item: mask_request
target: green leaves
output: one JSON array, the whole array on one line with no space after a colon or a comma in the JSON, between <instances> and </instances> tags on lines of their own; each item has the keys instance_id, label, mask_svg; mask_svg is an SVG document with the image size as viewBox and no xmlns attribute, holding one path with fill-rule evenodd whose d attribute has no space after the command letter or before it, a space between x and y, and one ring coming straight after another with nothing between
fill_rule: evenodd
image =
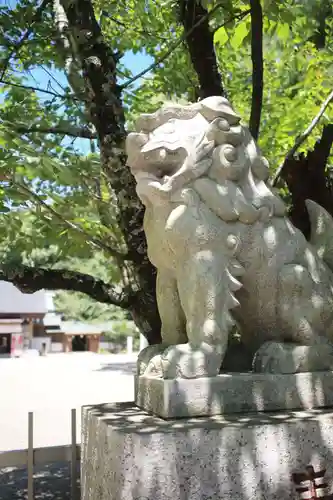
<instances>
[{"instance_id":1,"label":"green leaves","mask_svg":"<svg viewBox=\"0 0 333 500\"><path fill-rule=\"evenodd\" d=\"M276 33L278 37L282 42L286 42L288 39L290 35L290 28L289 24L285 23L279 23L277 26Z\"/></svg>"},{"instance_id":2,"label":"green leaves","mask_svg":"<svg viewBox=\"0 0 333 500\"><path fill-rule=\"evenodd\" d=\"M233 34L230 38L230 44L233 49L236 50L241 46L244 40L248 34L249 32L249 24L244 21L240 21L237 25L234 30Z\"/></svg>"},{"instance_id":3,"label":"green leaves","mask_svg":"<svg viewBox=\"0 0 333 500\"><path fill-rule=\"evenodd\" d=\"M65 79L64 56L59 46L50 5L29 38L12 60L5 79L13 84L0 84L0 252L10 252L33 265L43 261L54 267L60 262L76 267L78 258L91 263L99 251L103 264L109 271L108 279L125 282L124 265L116 266L119 255L127 251L117 222L118 208L112 188L102 169L97 141L74 136L76 131L85 130L92 126L85 110L85 102L74 96ZM318 30L322 4L321 0L284 0L262 0L264 15L264 101L260 145L274 170L298 135L305 129L315 114L332 84L332 21L328 19L325 26L326 46L318 51L312 37ZM118 51L128 56L120 59L117 70L118 80L123 84L153 62L157 64L122 93L128 130L140 113L156 110L166 99L185 103L197 99L198 82L185 43L180 43L161 64L160 60L183 34L177 11L178 2L174 0L131 0L115 2L95 0L94 8L104 36L112 51ZM252 66L250 54L251 23L248 0L225 0L210 18L220 69L230 98L239 113L247 120L249 116L252 85ZM6 58L27 28L34 9L29 0L19 0L12 9L6 5L0 9L0 42L1 58ZM320 132L320 126L304 145L304 150L312 145ZM209 11L217 6L217 0L201 2ZM321 123L333 119L331 107ZM88 101L94 97L88 92L82 97ZM100 273L98 266L86 272Z\"/></svg>"},{"instance_id":4,"label":"green leaves","mask_svg":"<svg viewBox=\"0 0 333 500\"><path fill-rule=\"evenodd\" d=\"M221 47L224 46L229 39L229 36L227 31L225 27L223 26L219 28L218 28L214 34L214 43L220 45Z\"/></svg>"},{"instance_id":5,"label":"green leaves","mask_svg":"<svg viewBox=\"0 0 333 500\"><path fill-rule=\"evenodd\" d=\"M272 171L277 167L295 141L295 137L304 131L318 111L320 106L332 85L333 61L331 56L333 44L333 27L328 18L326 25L326 47L318 50L312 41L312 36L318 26L318 14L321 8L321 2L316 1L304 2L289 0L282 2L264 0L262 4L264 9L264 101L261 132L259 141L264 153L269 159ZM247 18L235 25L222 27L217 30L214 37L218 57L224 76L225 84L232 102L245 121L249 119L251 97L252 69L249 47L249 36L250 32L249 19ZM323 123L333 120L333 110L331 106L323 118L320 125L303 145L301 150L309 149L320 135ZM248 7L248 2L235 2L234 5L241 9ZM226 14L220 13L219 23L226 19Z\"/></svg>"}]
</instances>

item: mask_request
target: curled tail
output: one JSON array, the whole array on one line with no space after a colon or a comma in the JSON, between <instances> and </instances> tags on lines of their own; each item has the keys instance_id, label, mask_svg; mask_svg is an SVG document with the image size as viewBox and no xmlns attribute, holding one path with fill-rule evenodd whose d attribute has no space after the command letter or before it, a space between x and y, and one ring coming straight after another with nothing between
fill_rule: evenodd
<instances>
[{"instance_id":1,"label":"curled tail","mask_svg":"<svg viewBox=\"0 0 333 500\"><path fill-rule=\"evenodd\" d=\"M310 242L314 247L319 257L326 263L329 268L333 271L333 218L323 207L311 200L306 200L306 204L310 219L311 227L311 233Z\"/></svg>"}]
</instances>

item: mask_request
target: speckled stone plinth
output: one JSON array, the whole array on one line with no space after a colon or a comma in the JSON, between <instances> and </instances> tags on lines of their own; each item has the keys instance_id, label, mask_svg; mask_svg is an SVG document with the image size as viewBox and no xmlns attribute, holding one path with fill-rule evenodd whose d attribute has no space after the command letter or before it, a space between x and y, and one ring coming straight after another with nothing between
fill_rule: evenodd
<instances>
[{"instance_id":1,"label":"speckled stone plinth","mask_svg":"<svg viewBox=\"0 0 333 500\"><path fill-rule=\"evenodd\" d=\"M329 371L291 374L243 373L222 374L216 377L192 379L172 379L168 380L146 376L141 376L136 378L135 403L141 408L163 418L175 418L205 416L232 413L285 410L303 410L327 407L333 407L333 372Z\"/></svg>"},{"instance_id":2,"label":"speckled stone plinth","mask_svg":"<svg viewBox=\"0 0 333 500\"><path fill-rule=\"evenodd\" d=\"M151 416L131 403L123 403L115 405L103 405L84 408L82 426L82 466L81 475L82 493L81 500L289 500L295 497L290 473L299 470L303 471L305 466L311 463L315 467L326 467L329 486L333 483L333 412L326 410L301 412L254 414L171 420L165 420Z\"/></svg>"}]
</instances>

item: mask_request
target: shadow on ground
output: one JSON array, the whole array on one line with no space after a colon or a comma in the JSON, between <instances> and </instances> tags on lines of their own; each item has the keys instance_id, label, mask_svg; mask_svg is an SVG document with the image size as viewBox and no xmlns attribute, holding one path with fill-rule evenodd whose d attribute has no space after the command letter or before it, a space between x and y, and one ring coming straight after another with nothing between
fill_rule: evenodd
<instances>
[{"instance_id":1,"label":"shadow on ground","mask_svg":"<svg viewBox=\"0 0 333 500\"><path fill-rule=\"evenodd\" d=\"M102 365L101 367L94 371L113 371L126 374L134 375L136 372L136 362L130 362L128 363L110 363Z\"/></svg>"},{"instance_id":2,"label":"shadow on ground","mask_svg":"<svg viewBox=\"0 0 333 500\"><path fill-rule=\"evenodd\" d=\"M70 464L67 461L60 463L46 464L42 466L35 467L34 482L34 500L71 500ZM27 500L27 483L28 477L26 468L9 468L5 469L0 469L0 500ZM77 494L76 498L80 499L80 488L78 479L77 486ZM78 461L77 467L79 476L80 465Z\"/></svg>"}]
</instances>

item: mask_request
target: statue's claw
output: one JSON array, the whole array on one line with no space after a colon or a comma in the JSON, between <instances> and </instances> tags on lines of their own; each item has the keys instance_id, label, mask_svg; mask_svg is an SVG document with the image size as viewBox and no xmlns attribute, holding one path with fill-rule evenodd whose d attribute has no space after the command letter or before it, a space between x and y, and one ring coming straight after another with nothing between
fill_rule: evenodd
<instances>
[{"instance_id":1,"label":"statue's claw","mask_svg":"<svg viewBox=\"0 0 333 500\"><path fill-rule=\"evenodd\" d=\"M137 362L137 375L149 374L148 373L148 366L150 365L150 361L159 353L165 350L166 346L162 344L158 344L154 345L148 346L142 350L139 354Z\"/></svg>"}]
</instances>

